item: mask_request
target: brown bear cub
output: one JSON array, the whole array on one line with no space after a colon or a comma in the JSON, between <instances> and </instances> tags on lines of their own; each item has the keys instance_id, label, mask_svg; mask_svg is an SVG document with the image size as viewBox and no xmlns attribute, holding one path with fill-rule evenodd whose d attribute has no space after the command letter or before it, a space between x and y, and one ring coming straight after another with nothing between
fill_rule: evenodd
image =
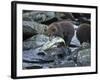
<instances>
[{"instance_id":1,"label":"brown bear cub","mask_svg":"<svg viewBox=\"0 0 100 80\"><path fill-rule=\"evenodd\" d=\"M81 45L84 41L85 42L91 43L91 31L90 24L82 23L84 24L80 24L79 28L77 30L76 35L78 39L80 42Z\"/></svg>"},{"instance_id":2,"label":"brown bear cub","mask_svg":"<svg viewBox=\"0 0 100 80\"><path fill-rule=\"evenodd\" d=\"M50 38L51 37L56 36L54 37L58 36L64 39L66 43L67 46L69 46L72 38L74 34L74 29L73 24L69 21L63 20L65 21L61 21L55 22L49 25L47 32Z\"/></svg>"}]
</instances>

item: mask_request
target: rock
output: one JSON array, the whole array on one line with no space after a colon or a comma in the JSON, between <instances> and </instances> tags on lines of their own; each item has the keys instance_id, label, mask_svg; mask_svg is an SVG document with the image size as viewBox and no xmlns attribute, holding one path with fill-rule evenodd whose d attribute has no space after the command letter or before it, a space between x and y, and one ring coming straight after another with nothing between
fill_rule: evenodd
<instances>
[{"instance_id":1,"label":"rock","mask_svg":"<svg viewBox=\"0 0 100 80\"><path fill-rule=\"evenodd\" d=\"M28 63L23 62L22 67L23 65L23 69L38 69L43 68L42 65L38 64Z\"/></svg>"},{"instance_id":2,"label":"rock","mask_svg":"<svg viewBox=\"0 0 100 80\"><path fill-rule=\"evenodd\" d=\"M58 21L59 20L55 17L47 21L41 22L42 24L49 25L54 22Z\"/></svg>"},{"instance_id":3,"label":"rock","mask_svg":"<svg viewBox=\"0 0 100 80\"><path fill-rule=\"evenodd\" d=\"M23 50L35 49L38 48L42 51L54 48L55 47L57 47L66 46L65 42L62 38L58 37L52 38L51 42L49 39L49 37L46 37L48 36L37 34L39 35L36 35L30 38L23 42Z\"/></svg>"},{"instance_id":4,"label":"rock","mask_svg":"<svg viewBox=\"0 0 100 80\"><path fill-rule=\"evenodd\" d=\"M40 65L34 65L29 67L24 67L27 69L39 69L44 68Z\"/></svg>"},{"instance_id":5,"label":"rock","mask_svg":"<svg viewBox=\"0 0 100 80\"><path fill-rule=\"evenodd\" d=\"M23 64L24 62L23 67L25 68L29 68L27 69L34 68L33 65L36 64L38 65L36 66L41 65L41 67L46 68L62 67L63 67L67 66L65 67L72 66L73 66L73 62L71 61L66 62L66 60L64 60L67 52L64 51L63 48L53 48L51 49L46 51L42 51L42 52L38 49L33 50L35 49L25 50L23 52Z\"/></svg>"},{"instance_id":6,"label":"rock","mask_svg":"<svg viewBox=\"0 0 100 80\"><path fill-rule=\"evenodd\" d=\"M43 22L40 22L43 24L50 25L51 23L59 21L64 20L70 21L71 23L76 24L74 16L73 17L72 13L69 13L65 12L67 13L63 12L55 12L55 16L53 18Z\"/></svg>"},{"instance_id":7,"label":"rock","mask_svg":"<svg viewBox=\"0 0 100 80\"><path fill-rule=\"evenodd\" d=\"M32 36L37 34L37 31L33 29L29 26L25 25L27 26L23 26L23 40L25 40L31 37L32 37Z\"/></svg>"},{"instance_id":8,"label":"rock","mask_svg":"<svg viewBox=\"0 0 100 80\"><path fill-rule=\"evenodd\" d=\"M89 48L92 46L87 42L83 42L81 46L83 50L84 49Z\"/></svg>"},{"instance_id":9,"label":"rock","mask_svg":"<svg viewBox=\"0 0 100 80\"><path fill-rule=\"evenodd\" d=\"M54 22L60 21L65 19L69 21L75 21L74 16L73 17L72 13L69 13L65 12L67 13L63 12L55 12L55 16L52 16L54 17L46 21L40 23L44 24L49 25ZM71 22L74 23L76 22Z\"/></svg>"},{"instance_id":10,"label":"rock","mask_svg":"<svg viewBox=\"0 0 100 80\"><path fill-rule=\"evenodd\" d=\"M45 44L49 39L50 38L46 36L41 34L42 35L39 34L37 35L36 35L30 38L23 42L23 50L35 49L36 48L43 46L43 44Z\"/></svg>"},{"instance_id":11,"label":"rock","mask_svg":"<svg viewBox=\"0 0 100 80\"><path fill-rule=\"evenodd\" d=\"M89 48L81 50L78 52L77 61L78 66L90 66L91 64L91 49Z\"/></svg>"},{"instance_id":12,"label":"rock","mask_svg":"<svg viewBox=\"0 0 100 80\"><path fill-rule=\"evenodd\" d=\"M55 13L54 12L44 11L31 11L33 12L28 12L23 14L23 19L24 21L27 20L35 21L39 23L50 20L51 19L55 17Z\"/></svg>"},{"instance_id":13,"label":"rock","mask_svg":"<svg viewBox=\"0 0 100 80\"><path fill-rule=\"evenodd\" d=\"M61 46L63 47L58 47L50 48L47 50L45 50L46 54L49 55L54 56L58 56L55 58L61 59L65 59L63 58L67 55L69 55L68 48Z\"/></svg>"},{"instance_id":14,"label":"rock","mask_svg":"<svg viewBox=\"0 0 100 80\"><path fill-rule=\"evenodd\" d=\"M58 20L62 20L66 19L72 21L76 20L75 19L72 13L64 12L56 12L56 17Z\"/></svg>"},{"instance_id":15,"label":"rock","mask_svg":"<svg viewBox=\"0 0 100 80\"><path fill-rule=\"evenodd\" d=\"M88 19L85 17L80 17L79 20L80 24L85 23L90 24L91 23L90 19Z\"/></svg>"},{"instance_id":16,"label":"rock","mask_svg":"<svg viewBox=\"0 0 100 80\"><path fill-rule=\"evenodd\" d=\"M27 12L23 13L23 21L33 21L39 23L45 24L48 25L52 23L57 21L67 19L65 20L75 21L75 19L72 13L64 12L57 12L43 11L30 11L32 12Z\"/></svg>"},{"instance_id":17,"label":"rock","mask_svg":"<svg viewBox=\"0 0 100 80\"><path fill-rule=\"evenodd\" d=\"M45 25L32 21L23 21L23 26L27 26L26 25L31 27L32 29L36 30L38 34L45 34L48 27L49 26Z\"/></svg>"},{"instance_id":18,"label":"rock","mask_svg":"<svg viewBox=\"0 0 100 80\"><path fill-rule=\"evenodd\" d=\"M67 61L68 60L64 61L63 62L59 64L54 66L55 68L59 67L58 68L64 67L62 68L67 67L75 67L75 62L73 60Z\"/></svg>"},{"instance_id":19,"label":"rock","mask_svg":"<svg viewBox=\"0 0 100 80\"><path fill-rule=\"evenodd\" d=\"M37 49L33 50L35 49L32 49L28 50L24 50L23 53L23 62L30 63L46 63L53 62L54 61L54 57L50 55L47 55L46 52L42 51L38 50L40 49ZM45 54L43 55L39 55L39 53Z\"/></svg>"},{"instance_id":20,"label":"rock","mask_svg":"<svg viewBox=\"0 0 100 80\"><path fill-rule=\"evenodd\" d=\"M55 63L57 65L59 62L61 65L61 60L64 60L64 57L69 54L68 51L65 46L60 46L58 48L58 44L59 46L61 42L65 43L64 42L64 40L62 38L58 37L53 38L50 42L49 39L50 38L44 35L38 35L40 34L36 35L30 38L25 41L24 40L23 47L23 64L24 62L23 67L25 69L30 69L35 68L36 69L36 66L34 67L34 64L37 64L37 66L41 64L41 66L41 68L46 68L55 67ZM40 68L40 67L37 67L38 68ZM47 48L46 46L47 44Z\"/></svg>"},{"instance_id":21,"label":"rock","mask_svg":"<svg viewBox=\"0 0 100 80\"><path fill-rule=\"evenodd\" d=\"M90 21L91 15L87 13L72 13L75 19L76 17L77 21L78 23L79 21L79 24L85 23L90 24L92 22Z\"/></svg>"}]
</instances>

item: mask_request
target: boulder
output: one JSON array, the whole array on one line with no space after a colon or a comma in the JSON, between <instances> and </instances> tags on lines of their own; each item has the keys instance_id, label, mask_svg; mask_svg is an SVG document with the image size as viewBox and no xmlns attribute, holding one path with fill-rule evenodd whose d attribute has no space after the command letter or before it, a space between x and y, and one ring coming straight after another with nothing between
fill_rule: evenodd
<instances>
[{"instance_id":1,"label":"boulder","mask_svg":"<svg viewBox=\"0 0 100 80\"><path fill-rule=\"evenodd\" d=\"M91 49L89 48L81 50L78 52L77 61L78 66L90 66L91 64Z\"/></svg>"},{"instance_id":2,"label":"boulder","mask_svg":"<svg viewBox=\"0 0 100 80\"><path fill-rule=\"evenodd\" d=\"M30 26L26 25L27 26L23 26L23 40L25 40L31 37L32 37L32 36L37 34L37 31L36 30L31 28Z\"/></svg>"},{"instance_id":3,"label":"boulder","mask_svg":"<svg viewBox=\"0 0 100 80\"><path fill-rule=\"evenodd\" d=\"M56 18L59 20L64 20L65 19L69 20L74 21L75 19L72 13L66 12L56 12Z\"/></svg>"},{"instance_id":4,"label":"boulder","mask_svg":"<svg viewBox=\"0 0 100 80\"><path fill-rule=\"evenodd\" d=\"M38 22L39 23L50 20L51 19L55 17L55 12L51 12L47 11L49 12L45 11L31 11L33 12L28 12L23 14L23 20L25 21L29 20Z\"/></svg>"},{"instance_id":5,"label":"boulder","mask_svg":"<svg viewBox=\"0 0 100 80\"><path fill-rule=\"evenodd\" d=\"M23 13L23 21L35 21L35 22L44 24L48 25L52 23L57 21L67 19L65 20L75 21L75 19L72 13L64 12L57 12L43 11L31 11L29 12Z\"/></svg>"},{"instance_id":6,"label":"boulder","mask_svg":"<svg viewBox=\"0 0 100 80\"><path fill-rule=\"evenodd\" d=\"M29 26L33 29L37 31L38 34L45 34L48 27L47 25L42 24L32 21L23 21L23 26Z\"/></svg>"},{"instance_id":7,"label":"boulder","mask_svg":"<svg viewBox=\"0 0 100 80\"><path fill-rule=\"evenodd\" d=\"M42 46L44 44L49 40L49 37L46 36L41 34L38 34L30 38L23 42L23 50L35 49Z\"/></svg>"}]
</instances>

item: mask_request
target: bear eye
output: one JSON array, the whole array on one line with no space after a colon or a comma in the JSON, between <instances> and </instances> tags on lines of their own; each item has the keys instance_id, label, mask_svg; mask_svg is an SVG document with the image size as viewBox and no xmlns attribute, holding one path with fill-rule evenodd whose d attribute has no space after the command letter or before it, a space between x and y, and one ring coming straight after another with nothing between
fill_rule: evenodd
<instances>
[{"instance_id":1,"label":"bear eye","mask_svg":"<svg viewBox=\"0 0 100 80\"><path fill-rule=\"evenodd\" d=\"M53 32L57 31L55 30L57 29L52 29Z\"/></svg>"}]
</instances>

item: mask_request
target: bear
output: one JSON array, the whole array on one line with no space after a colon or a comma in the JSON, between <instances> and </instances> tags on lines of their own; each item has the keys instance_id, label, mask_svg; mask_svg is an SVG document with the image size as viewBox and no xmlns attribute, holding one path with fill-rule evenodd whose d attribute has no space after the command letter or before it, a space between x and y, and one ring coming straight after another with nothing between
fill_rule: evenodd
<instances>
[{"instance_id":1,"label":"bear","mask_svg":"<svg viewBox=\"0 0 100 80\"><path fill-rule=\"evenodd\" d=\"M55 36L56 37L57 36L63 38L65 40L66 46L69 46L72 38L74 34L74 28L73 24L69 21L65 20L61 20L63 21L59 21L51 23L48 27L47 32L48 36L51 37Z\"/></svg>"},{"instance_id":2,"label":"bear","mask_svg":"<svg viewBox=\"0 0 100 80\"><path fill-rule=\"evenodd\" d=\"M81 45L82 43L85 42L91 43L91 29L90 24L84 23L82 24L80 24L79 27L76 32L76 36L77 38L80 42Z\"/></svg>"}]
</instances>

